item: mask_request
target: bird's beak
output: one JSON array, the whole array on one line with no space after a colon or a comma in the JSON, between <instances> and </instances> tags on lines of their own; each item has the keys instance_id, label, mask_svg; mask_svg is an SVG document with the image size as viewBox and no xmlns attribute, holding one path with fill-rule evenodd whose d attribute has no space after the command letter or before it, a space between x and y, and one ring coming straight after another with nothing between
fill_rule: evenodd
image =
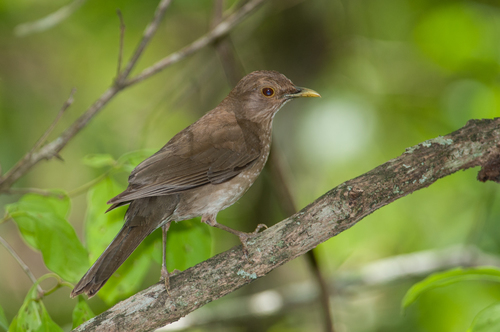
<instances>
[{"instance_id":1,"label":"bird's beak","mask_svg":"<svg viewBox=\"0 0 500 332\"><path fill-rule=\"evenodd\" d=\"M296 92L289 94L286 95L287 98L310 97L321 97L320 94L315 91L311 89L300 87L294 87L296 88Z\"/></svg>"}]
</instances>

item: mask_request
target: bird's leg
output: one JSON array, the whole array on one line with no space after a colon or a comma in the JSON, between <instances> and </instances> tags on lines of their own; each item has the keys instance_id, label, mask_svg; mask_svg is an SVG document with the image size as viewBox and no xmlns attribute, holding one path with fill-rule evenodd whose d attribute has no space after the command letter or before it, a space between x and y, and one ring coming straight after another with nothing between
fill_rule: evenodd
<instances>
[{"instance_id":1,"label":"bird's leg","mask_svg":"<svg viewBox=\"0 0 500 332\"><path fill-rule=\"evenodd\" d=\"M168 295L170 296L169 274L166 265L166 250L167 232L170 226L170 222L168 222L162 226L162 264L160 281L164 281L165 287L166 290Z\"/></svg>"},{"instance_id":2,"label":"bird's leg","mask_svg":"<svg viewBox=\"0 0 500 332\"><path fill-rule=\"evenodd\" d=\"M259 231L263 228L267 228L266 224L259 224L253 232L249 233L244 232L236 230L224 225L220 224L216 221L215 215L203 215L201 221L209 225L226 231L235 235L239 237L241 243L242 243L244 254L248 257L247 239L257 236Z\"/></svg>"}]
</instances>

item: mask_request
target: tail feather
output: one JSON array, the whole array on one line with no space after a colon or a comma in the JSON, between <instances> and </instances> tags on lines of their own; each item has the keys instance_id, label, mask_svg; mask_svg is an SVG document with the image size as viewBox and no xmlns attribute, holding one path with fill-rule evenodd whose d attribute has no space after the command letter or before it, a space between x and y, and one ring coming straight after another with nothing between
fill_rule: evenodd
<instances>
[{"instance_id":1,"label":"tail feather","mask_svg":"<svg viewBox=\"0 0 500 332\"><path fill-rule=\"evenodd\" d=\"M72 298L80 294L85 293L90 297L94 296L97 292L132 253L139 245L154 229L142 229L139 227L130 227L125 225L104 252L82 278L74 288L70 295Z\"/></svg>"},{"instance_id":2,"label":"tail feather","mask_svg":"<svg viewBox=\"0 0 500 332\"><path fill-rule=\"evenodd\" d=\"M95 295L98 291L147 236L169 219L178 202L177 195L167 196L149 197L136 200L132 202L125 216L126 222L120 231L111 243L73 289L70 296L73 298L82 293L87 294L89 298Z\"/></svg>"}]
</instances>

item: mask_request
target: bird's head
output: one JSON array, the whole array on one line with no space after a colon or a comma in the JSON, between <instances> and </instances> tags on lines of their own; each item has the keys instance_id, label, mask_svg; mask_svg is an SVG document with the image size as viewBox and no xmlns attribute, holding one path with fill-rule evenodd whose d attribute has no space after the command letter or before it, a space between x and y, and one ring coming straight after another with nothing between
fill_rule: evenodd
<instances>
[{"instance_id":1,"label":"bird's head","mask_svg":"<svg viewBox=\"0 0 500 332\"><path fill-rule=\"evenodd\" d=\"M282 74L276 71L255 71L242 78L236 86L230 93L228 97L232 100L235 105L238 105L235 110L237 116L257 122L263 121L267 119L271 119L286 102L292 99L302 97L321 97L318 93L310 89L295 86L289 79Z\"/></svg>"}]
</instances>

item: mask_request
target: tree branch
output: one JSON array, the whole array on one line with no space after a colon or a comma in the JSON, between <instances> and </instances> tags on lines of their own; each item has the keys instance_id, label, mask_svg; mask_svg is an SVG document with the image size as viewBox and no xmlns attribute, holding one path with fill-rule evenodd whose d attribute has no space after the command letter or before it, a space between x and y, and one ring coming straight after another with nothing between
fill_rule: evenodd
<instances>
[{"instance_id":1,"label":"tree branch","mask_svg":"<svg viewBox=\"0 0 500 332\"><path fill-rule=\"evenodd\" d=\"M118 54L117 75L117 80L120 75L122 63L123 54L124 40L125 31L126 27L124 21L123 16L120 10L118 8L116 11L120 22L120 31L119 50Z\"/></svg>"},{"instance_id":2,"label":"tree branch","mask_svg":"<svg viewBox=\"0 0 500 332\"><path fill-rule=\"evenodd\" d=\"M153 21L148 26L145 31L143 37L130 61L113 86L109 87L81 116L56 139L42 147L38 152L28 153L4 176L0 178L0 193L6 192L16 181L30 170L35 165L42 160L49 160L58 154L78 132L82 130L88 123L113 97L126 88L140 82L167 67L198 51L211 43L218 38L228 33L239 23L253 10L263 3L266 0L252 0L236 11L204 36L180 50L161 60L154 65L144 70L138 75L132 79L126 80L127 77L147 45L158 26L157 24L163 15L162 11L166 10L171 0L162 0L158 6Z\"/></svg>"},{"instance_id":3,"label":"tree branch","mask_svg":"<svg viewBox=\"0 0 500 332\"><path fill-rule=\"evenodd\" d=\"M149 43L151 39L157 30L166 10L169 6L172 0L161 0L155 12L154 17L152 21L146 28L143 34L143 36L135 51L127 65L116 81L116 85L121 85L126 79L138 61L140 57Z\"/></svg>"},{"instance_id":4,"label":"tree branch","mask_svg":"<svg viewBox=\"0 0 500 332\"><path fill-rule=\"evenodd\" d=\"M474 246L462 246L458 245L440 249L425 250L408 254L402 254L374 261L358 268L334 274L328 281L330 292L327 297L335 297L334 308L338 310L349 306L351 301L360 301L357 296L352 297L353 294L366 293L368 288L375 289L411 279L424 278L430 274L457 267L468 267L491 266L500 267L500 261L496 256L483 252ZM322 290L312 281L307 280L288 284L248 295L228 298L208 306L202 307L175 323L171 324L172 330L179 331L191 331L196 328L209 329L215 326L224 326L228 331L234 326L249 324L257 319L263 318L274 321L294 311L307 310L316 304L322 295ZM254 304L264 298L272 298L273 306L265 307L258 307ZM306 290L309 296L303 296Z\"/></svg>"},{"instance_id":5,"label":"tree branch","mask_svg":"<svg viewBox=\"0 0 500 332\"><path fill-rule=\"evenodd\" d=\"M14 250L3 237L0 236L0 242L11 255L18 263L26 274L29 277L33 284L35 284L37 280L33 273L32 272L27 265ZM37 289L39 294L43 294L43 291L40 285L37 285Z\"/></svg>"},{"instance_id":6,"label":"tree branch","mask_svg":"<svg viewBox=\"0 0 500 332\"><path fill-rule=\"evenodd\" d=\"M166 293L163 283L158 283L119 303L107 311L81 325L73 331L150 331L175 321L202 306L227 294L265 275L274 269L314 248L319 244L355 225L358 221L380 208L415 191L429 186L436 181L457 171L477 166L491 165L491 160L496 160L500 154L500 117L492 120L471 120L462 128L446 136L429 140L407 149L403 154L354 179L348 181L334 188L300 211L265 231L258 237L249 242L249 258L246 259L240 246L231 249L193 267L171 278L170 298Z\"/></svg>"},{"instance_id":7,"label":"tree branch","mask_svg":"<svg viewBox=\"0 0 500 332\"><path fill-rule=\"evenodd\" d=\"M162 59L155 64L148 68L144 69L141 73L125 82L125 86L129 86L139 82L157 73L171 65L178 62L188 56L212 43L219 38L227 34L250 13L259 6L263 4L266 0L251 0L244 5L206 34L181 50L170 55Z\"/></svg>"}]
</instances>

